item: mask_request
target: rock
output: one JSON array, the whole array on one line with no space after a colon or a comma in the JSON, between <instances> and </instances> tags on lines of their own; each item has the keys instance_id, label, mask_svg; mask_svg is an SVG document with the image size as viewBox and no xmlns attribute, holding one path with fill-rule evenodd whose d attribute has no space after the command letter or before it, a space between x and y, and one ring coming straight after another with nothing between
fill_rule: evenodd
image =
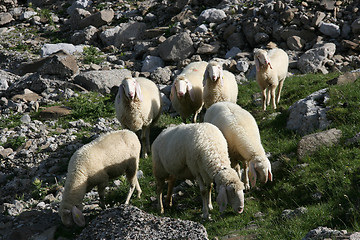
<instances>
[{"instance_id":1,"label":"rock","mask_svg":"<svg viewBox=\"0 0 360 240\"><path fill-rule=\"evenodd\" d=\"M316 47L307 51L302 55L300 57L297 65L299 70L303 73L315 73L319 71L320 71L325 74L328 72L325 67L325 63L334 56L336 49L336 45L333 43L326 43L321 46L317 47Z\"/></svg>"},{"instance_id":2,"label":"rock","mask_svg":"<svg viewBox=\"0 0 360 240\"><path fill-rule=\"evenodd\" d=\"M347 231L332 230L332 229L325 227L319 227L317 228L312 230L308 232L304 238L301 240L305 240L324 239L345 239L341 237L346 237L347 233Z\"/></svg>"},{"instance_id":3,"label":"rock","mask_svg":"<svg viewBox=\"0 0 360 240\"><path fill-rule=\"evenodd\" d=\"M283 210L282 214L281 215L282 218L290 219L303 215L307 213L307 209L304 207L299 207L294 210L288 209Z\"/></svg>"},{"instance_id":4,"label":"rock","mask_svg":"<svg viewBox=\"0 0 360 240\"><path fill-rule=\"evenodd\" d=\"M115 69L113 70L91 71L81 73L74 78L74 82L79 85L90 91L94 91L99 92L103 94L107 94L110 93L112 87L120 85L123 79L127 77L131 77L131 71L124 69Z\"/></svg>"},{"instance_id":5,"label":"rock","mask_svg":"<svg viewBox=\"0 0 360 240\"><path fill-rule=\"evenodd\" d=\"M107 30L101 32L99 37L106 46L115 45L115 41L117 33L121 30L121 27L119 26L117 26L112 28L106 29Z\"/></svg>"},{"instance_id":6,"label":"rock","mask_svg":"<svg viewBox=\"0 0 360 240\"><path fill-rule=\"evenodd\" d=\"M224 11L219 9L213 8L209 9L207 9L201 12L200 17L199 15L198 22L200 23L204 22L203 21L211 23L219 23L223 21L226 17L226 15Z\"/></svg>"},{"instance_id":7,"label":"rock","mask_svg":"<svg viewBox=\"0 0 360 240\"><path fill-rule=\"evenodd\" d=\"M98 31L99 31L96 27L92 26L89 26L85 28L85 29L77 31L72 35L70 40L72 44L76 45L83 44L91 44L96 45L97 35Z\"/></svg>"},{"instance_id":8,"label":"rock","mask_svg":"<svg viewBox=\"0 0 360 240\"><path fill-rule=\"evenodd\" d=\"M338 77L328 81L327 83L331 85L339 85L351 83L355 82L359 77L360 79L360 71L353 71L351 72L347 72L343 74Z\"/></svg>"},{"instance_id":9,"label":"rock","mask_svg":"<svg viewBox=\"0 0 360 240\"><path fill-rule=\"evenodd\" d=\"M344 39L346 40L342 40L341 43L341 45L345 47L346 48L348 48L356 51L360 51L360 41L356 42L348 40Z\"/></svg>"},{"instance_id":10,"label":"rock","mask_svg":"<svg viewBox=\"0 0 360 240\"><path fill-rule=\"evenodd\" d=\"M243 34L238 32L234 32L236 33L231 34L226 40L229 48L238 47L240 49L244 49L246 45L246 43L245 38Z\"/></svg>"},{"instance_id":11,"label":"rock","mask_svg":"<svg viewBox=\"0 0 360 240\"><path fill-rule=\"evenodd\" d=\"M198 48L196 52L198 54L214 54L218 52L220 48L220 43L216 42L214 42L210 44L201 43Z\"/></svg>"},{"instance_id":12,"label":"rock","mask_svg":"<svg viewBox=\"0 0 360 240\"><path fill-rule=\"evenodd\" d=\"M102 212L85 227L77 238L77 240L94 239L151 239L155 240L166 239L208 239L207 233L205 227L199 223L187 220L179 220L166 217L158 217L143 211L131 205L126 205L122 204L118 208L108 209Z\"/></svg>"},{"instance_id":13,"label":"rock","mask_svg":"<svg viewBox=\"0 0 360 240\"><path fill-rule=\"evenodd\" d=\"M74 57L63 50L59 50L59 51L46 57L36 61L28 63L22 64L20 67L20 74L23 75L30 72L37 72L44 75L58 75L61 77L70 77L75 74L79 71L77 63Z\"/></svg>"},{"instance_id":14,"label":"rock","mask_svg":"<svg viewBox=\"0 0 360 240\"><path fill-rule=\"evenodd\" d=\"M158 68L160 67L160 68L164 67L164 63L162 59L161 58L156 56L152 56L148 55L149 56L146 56L142 63L143 65L141 69L142 72L152 72Z\"/></svg>"},{"instance_id":15,"label":"rock","mask_svg":"<svg viewBox=\"0 0 360 240\"><path fill-rule=\"evenodd\" d=\"M269 39L269 35L265 33L261 32L257 33L256 33L254 37L254 39L256 43L257 44L266 43Z\"/></svg>"},{"instance_id":16,"label":"rock","mask_svg":"<svg viewBox=\"0 0 360 240\"><path fill-rule=\"evenodd\" d=\"M50 106L52 107L45 108L45 109L41 111L39 115L41 119L57 119L61 117L66 116L71 114L71 110L69 108L62 106Z\"/></svg>"},{"instance_id":17,"label":"rock","mask_svg":"<svg viewBox=\"0 0 360 240\"><path fill-rule=\"evenodd\" d=\"M225 57L226 59L230 58L234 58L238 53L241 53L241 50L237 47L233 47L226 53Z\"/></svg>"},{"instance_id":18,"label":"rock","mask_svg":"<svg viewBox=\"0 0 360 240\"><path fill-rule=\"evenodd\" d=\"M314 153L320 148L324 146L329 147L330 147L338 143L342 135L342 131L334 128L329 130L304 136L300 141L299 141L297 150L298 158L302 159L306 156L310 155Z\"/></svg>"},{"instance_id":19,"label":"rock","mask_svg":"<svg viewBox=\"0 0 360 240\"><path fill-rule=\"evenodd\" d=\"M114 46L119 47L123 46L121 45L129 46L131 41L134 41L139 39L144 32L146 27L146 23L130 21L126 23L121 23L119 26L120 28L118 32L115 36Z\"/></svg>"},{"instance_id":20,"label":"rock","mask_svg":"<svg viewBox=\"0 0 360 240\"><path fill-rule=\"evenodd\" d=\"M13 14L7 13L0 13L0 26L6 25L7 24L13 21L14 19L12 15Z\"/></svg>"},{"instance_id":21,"label":"rock","mask_svg":"<svg viewBox=\"0 0 360 240\"><path fill-rule=\"evenodd\" d=\"M318 11L314 14L313 22L312 20L312 26L319 26L320 24L326 16L326 14L322 12Z\"/></svg>"},{"instance_id":22,"label":"rock","mask_svg":"<svg viewBox=\"0 0 360 240\"><path fill-rule=\"evenodd\" d=\"M287 46L288 46L290 50L299 51L301 51L303 49L306 42L306 41L301 38L302 37L296 36L292 36L287 39Z\"/></svg>"},{"instance_id":23,"label":"rock","mask_svg":"<svg viewBox=\"0 0 360 240\"><path fill-rule=\"evenodd\" d=\"M56 44L44 44L40 51L40 55L41 57L45 57L57 52L61 50L68 53L69 54L82 53L83 51L83 46L80 45L76 46L72 44L66 43L58 43Z\"/></svg>"},{"instance_id":24,"label":"rock","mask_svg":"<svg viewBox=\"0 0 360 240\"><path fill-rule=\"evenodd\" d=\"M160 57L164 60L167 61L179 61L184 59L188 57L193 54L195 50L193 46L193 42L190 36L187 32L183 32L172 36L167 39L162 43L160 44L158 48Z\"/></svg>"},{"instance_id":25,"label":"rock","mask_svg":"<svg viewBox=\"0 0 360 240\"><path fill-rule=\"evenodd\" d=\"M15 95L10 99L13 101L20 101L20 100L24 102L38 101L39 100L42 98L41 96L28 89L24 89L24 93L23 94L19 94Z\"/></svg>"},{"instance_id":26,"label":"rock","mask_svg":"<svg viewBox=\"0 0 360 240\"><path fill-rule=\"evenodd\" d=\"M360 32L360 17L358 18L354 21L353 22L351 25L352 31L354 34L359 34Z\"/></svg>"},{"instance_id":27,"label":"rock","mask_svg":"<svg viewBox=\"0 0 360 240\"><path fill-rule=\"evenodd\" d=\"M201 33L205 33L208 32L208 29L206 25L204 24L202 24L198 26L194 31L195 32Z\"/></svg>"},{"instance_id":28,"label":"rock","mask_svg":"<svg viewBox=\"0 0 360 240\"><path fill-rule=\"evenodd\" d=\"M14 74L0 69L0 91L7 90L9 86L9 85L13 83L19 79L20 79L20 76Z\"/></svg>"},{"instance_id":29,"label":"rock","mask_svg":"<svg viewBox=\"0 0 360 240\"><path fill-rule=\"evenodd\" d=\"M26 20L32 18L32 17L37 15L37 12L31 11L25 11L22 15L21 13L20 19L22 20Z\"/></svg>"},{"instance_id":30,"label":"rock","mask_svg":"<svg viewBox=\"0 0 360 240\"><path fill-rule=\"evenodd\" d=\"M239 60L236 65L237 70L241 72L247 72L249 68L249 64L248 61L240 60Z\"/></svg>"},{"instance_id":31,"label":"rock","mask_svg":"<svg viewBox=\"0 0 360 240\"><path fill-rule=\"evenodd\" d=\"M111 9L106 9L84 18L85 19L81 19L78 23L77 28L73 28L76 29L82 29L89 26L100 27L103 25L110 23L114 17L114 11Z\"/></svg>"},{"instance_id":32,"label":"rock","mask_svg":"<svg viewBox=\"0 0 360 240\"><path fill-rule=\"evenodd\" d=\"M331 23L320 22L319 29L324 35L329 36L332 38L336 38L340 36L340 27L338 25Z\"/></svg>"},{"instance_id":33,"label":"rock","mask_svg":"<svg viewBox=\"0 0 360 240\"><path fill-rule=\"evenodd\" d=\"M325 129L330 125L330 121L327 119L326 114L327 109L324 106L327 101L328 101L329 97L326 89L322 89L312 94L305 98L298 101L289 108L289 116L286 127L288 129L296 131L299 135L305 135L319 129Z\"/></svg>"},{"instance_id":34,"label":"rock","mask_svg":"<svg viewBox=\"0 0 360 240\"><path fill-rule=\"evenodd\" d=\"M78 8L84 9L88 7L92 4L92 1L90 0L77 0L73 2L71 6L67 8L66 12L70 15L72 15L77 7Z\"/></svg>"},{"instance_id":35,"label":"rock","mask_svg":"<svg viewBox=\"0 0 360 240\"><path fill-rule=\"evenodd\" d=\"M168 67L162 68L164 67L160 67L156 69L150 75L152 80L157 84L170 84L170 79L172 72Z\"/></svg>"},{"instance_id":36,"label":"rock","mask_svg":"<svg viewBox=\"0 0 360 240\"><path fill-rule=\"evenodd\" d=\"M259 28L257 23L256 22L248 21L249 22L244 22L242 25L243 32L246 38L248 43L253 47L257 46L256 45L255 39L254 36L259 32Z\"/></svg>"}]
</instances>

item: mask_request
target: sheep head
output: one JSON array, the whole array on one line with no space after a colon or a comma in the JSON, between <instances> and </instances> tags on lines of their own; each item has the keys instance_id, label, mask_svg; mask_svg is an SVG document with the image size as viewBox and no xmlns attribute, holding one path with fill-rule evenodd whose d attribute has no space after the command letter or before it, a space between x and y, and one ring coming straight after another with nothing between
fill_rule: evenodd
<instances>
[{"instance_id":1,"label":"sheep head","mask_svg":"<svg viewBox=\"0 0 360 240\"><path fill-rule=\"evenodd\" d=\"M121 98L123 92L127 98L131 100L134 100L136 96L141 102L143 98L142 97L141 89L139 83L133 78L125 78L122 82L119 88L120 96Z\"/></svg>"},{"instance_id":2,"label":"sheep head","mask_svg":"<svg viewBox=\"0 0 360 240\"><path fill-rule=\"evenodd\" d=\"M177 77L174 82L171 91L171 100L175 95L176 94L178 98L181 98L185 96L188 91L191 101L194 101L194 93L193 88L191 83L188 79L184 78L186 77L181 75Z\"/></svg>"},{"instance_id":3,"label":"sheep head","mask_svg":"<svg viewBox=\"0 0 360 240\"><path fill-rule=\"evenodd\" d=\"M272 178L271 165L270 161L265 157L265 160L260 160L260 157L256 157L254 160L250 161L249 168L249 177L251 185L253 188L255 186L257 178L259 178L260 182L265 183L269 180L270 181L272 181Z\"/></svg>"},{"instance_id":4,"label":"sheep head","mask_svg":"<svg viewBox=\"0 0 360 240\"><path fill-rule=\"evenodd\" d=\"M271 63L266 51L262 49L257 49L255 50L254 51L254 58L257 71L259 71L261 66L268 66L272 69Z\"/></svg>"},{"instance_id":5,"label":"sheep head","mask_svg":"<svg viewBox=\"0 0 360 240\"><path fill-rule=\"evenodd\" d=\"M73 226L74 222L77 226L82 227L86 226L85 225L85 219L83 215L81 210L75 206L74 206L70 209L72 210L65 208L59 211L62 223L67 227L69 227Z\"/></svg>"},{"instance_id":6,"label":"sheep head","mask_svg":"<svg viewBox=\"0 0 360 240\"><path fill-rule=\"evenodd\" d=\"M244 208L244 185L240 180L237 174L234 169L228 169L225 174L226 176L227 181L226 185L224 184L220 184L220 186L217 186L218 195L216 200L219 206L219 211L222 212L226 209L227 204L231 205L234 211L238 213L242 213Z\"/></svg>"},{"instance_id":7,"label":"sheep head","mask_svg":"<svg viewBox=\"0 0 360 240\"><path fill-rule=\"evenodd\" d=\"M222 66L218 63L214 61L211 61L207 66L204 75L203 85L205 86L206 82L208 78L215 82L219 80L220 80L221 85L222 87L224 79L223 74L223 70Z\"/></svg>"}]
</instances>

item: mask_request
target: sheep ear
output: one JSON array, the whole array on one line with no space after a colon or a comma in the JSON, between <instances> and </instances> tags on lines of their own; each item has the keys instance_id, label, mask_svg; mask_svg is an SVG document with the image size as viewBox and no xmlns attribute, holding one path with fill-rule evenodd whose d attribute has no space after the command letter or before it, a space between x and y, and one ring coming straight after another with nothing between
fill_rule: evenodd
<instances>
[{"instance_id":1,"label":"sheep ear","mask_svg":"<svg viewBox=\"0 0 360 240\"><path fill-rule=\"evenodd\" d=\"M203 76L203 87L205 87L209 72L208 73L208 68L206 68L206 69Z\"/></svg>"},{"instance_id":2,"label":"sheep ear","mask_svg":"<svg viewBox=\"0 0 360 240\"><path fill-rule=\"evenodd\" d=\"M223 86L224 82L224 76L223 71L220 67L219 72L221 74L219 74L221 86Z\"/></svg>"},{"instance_id":3,"label":"sheep ear","mask_svg":"<svg viewBox=\"0 0 360 240\"><path fill-rule=\"evenodd\" d=\"M260 64L259 60L255 55L255 62L256 70L259 71L260 69Z\"/></svg>"},{"instance_id":4,"label":"sheep ear","mask_svg":"<svg viewBox=\"0 0 360 240\"><path fill-rule=\"evenodd\" d=\"M194 92L191 82L187 81L186 80L187 86L187 90L189 93L191 101L195 102L194 101L194 97L195 99Z\"/></svg>"},{"instance_id":5,"label":"sheep ear","mask_svg":"<svg viewBox=\"0 0 360 240\"><path fill-rule=\"evenodd\" d=\"M170 99L172 101L173 101L173 97L174 99L176 93L175 82L174 82L171 88Z\"/></svg>"},{"instance_id":6,"label":"sheep ear","mask_svg":"<svg viewBox=\"0 0 360 240\"><path fill-rule=\"evenodd\" d=\"M226 208L228 203L227 195L225 186L221 185L219 188L219 190L218 195L216 200L218 205L219 205L219 211L221 212L225 211Z\"/></svg>"},{"instance_id":7,"label":"sheep ear","mask_svg":"<svg viewBox=\"0 0 360 240\"><path fill-rule=\"evenodd\" d=\"M141 102L143 101L143 97L141 91L140 85L137 81L136 84L135 88L136 94L138 98Z\"/></svg>"},{"instance_id":8,"label":"sheep ear","mask_svg":"<svg viewBox=\"0 0 360 240\"><path fill-rule=\"evenodd\" d=\"M250 161L249 172L249 178L251 185L251 187L255 187L256 183L257 175L255 169L255 163L251 162Z\"/></svg>"},{"instance_id":9,"label":"sheep ear","mask_svg":"<svg viewBox=\"0 0 360 240\"><path fill-rule=\"evenodd\" d=\"M84 227L85 225L85 220L83 215L81 211L82 210L80 210L75 206L73 206L72 209L72 214L73 220L77 226L78 225L80 227Z\"/></svg>"},{"instance_id":10,"label":"sheep ear","mask_svg":"<svg viewBox=\"0 0 360 240\"><path fill-rule=\"evenodd\" d=\"M271 69L272 69L271 61L270 60L268 56L266 54L265 58L266 57L267 64L268 64Z\"/></svg>"},{"instance_id":11,"label":"sheep ear","mask_svg":"<svg viewBox=\"0 0 360 240\"><path fill-rule=\"evenodd\" d=\"M122 84L121 83L118 90L120 99L124 98L123 97L124 85Z\"/></svg>"}]
</instances>

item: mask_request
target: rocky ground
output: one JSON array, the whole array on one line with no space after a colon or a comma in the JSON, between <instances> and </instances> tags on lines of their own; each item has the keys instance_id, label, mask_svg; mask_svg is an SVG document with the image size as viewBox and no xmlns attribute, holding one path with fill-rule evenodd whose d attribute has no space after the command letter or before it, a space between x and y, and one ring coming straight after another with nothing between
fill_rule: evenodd
<instances>
[{"instance_id":1,"label":"rocky ground","mask_svg":"<svg viewBox=\"0 0 360 240\"><path fill-rule=\"evenodd\" d=\"M0 0L0 121L5 121L15 112L23 115L21 127L0 128L0 143L4 144L10 139L24 137L27 142L17 149L0 146L0 205L0 239L52 239L60 222L57 211L62 188L49 189L43 201L32 199L33 182L38 179L50 187L65 179L66 165L71 153L82 145L77 137L77 132L87 126L94 138L101 133L120 128L117 120L101 118L93 125L80 120L70 123L72 127L64 129L57 125L57 118L69 113L67 108L50 108L41 113L44 120L32 120L28 113L40 110L43 106L76 96L75 91L94 91L102 94L113 93L123 78L127 76L145 76L156 82L162 91L165 111L171 111L169 100L169 84L182 67L191 61L217 59L227 69L235 74L239 84L253 80L255 76L253 49L278 46L286 50L290 58L290 73L300 73L341 71L346 72L360 68L360 0L326 1L243 1L219 0L203 1L199 0L157 1L67 1L31 0L27 2L14 0ZM303 120L294 106L293 116L287 127L304 135L321 126L326 126L326 119L321 122L311 119L302 126ZM339 231L333 234L331 229L321 228L308 233L310 240L312 236L330 236L351 237L347 233ZM313 109L322 106L311 106L313 97L326 95L326 91L321 91L298 103ZM358 70L334 81L349 81L359 76ZM206 238L206 230L198 226L199 232L187 231L200 239ZM154 222L169 221L144 214L137 214L144 219L154 218ZM196 223L185 223L178 221L179 229L186 229ZM79 239L91 236L90 228L85 228ZM105 221L100 217L92 223L92 229ZM336 139L340 133L334 130L329 133L331 139ZM90 192L87 197L96 203L96 192ZM87 205L84 210L94 209L93 205Z\"/></svg>"}]
</instances>

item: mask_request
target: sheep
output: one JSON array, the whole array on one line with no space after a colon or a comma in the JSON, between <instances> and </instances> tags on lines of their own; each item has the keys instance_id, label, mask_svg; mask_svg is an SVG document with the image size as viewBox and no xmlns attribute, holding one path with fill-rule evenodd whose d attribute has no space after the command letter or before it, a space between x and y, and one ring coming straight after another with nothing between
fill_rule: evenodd
<instances>
[{"instance_id":1,"label":"sheep","mask_svg":"<svg viewBox=\"0 0 360 240\"><path fill-rule=\"evenodd\" d=\"M59 212L62 222L65 226L70 226L74 223L82 228L85 224L85 220L81 211L82 207L82 201L85 194L95 186L97 186L100 199L100 205L103 209L105 206L104 201L105 189L110 179L115 178L125 173L130 186L128 194L126 198L125 204L128 204L135 188L136 188L139 199L142 191L138 182L136 174L138 169L141 145L136 134L128 130L119 130L113 132L107 133L100 136L96 139L78 149L72 156L69 162L67 175L65 184L65 188L59 208Z\"/></svg>"},{"instance_id":2,"label":"sheep","mask_svg":"<svg viewBox=\"0 0 360 240\"><path fill-rule=\"evenodd\" d=\"M284 50L276 48L271 50L267 52L262 49L254 49L254 57L256 68L256 79L261 89L262 93L262 98L263 110L266 111L266 105L270 105L270 99L272 100L272 104L274 109L276 109L276 104L279 104L281 92L283 87L283 84L288 72L289 59L287 54ZM276 103L275 102L275 91L278 86L277 92Z\"/></svg>"},{"instance_id":3,"label":"sheep","mask_svg":"<svg viewBox=\"0 0 360 240\"><path fill-rule=\"evenodd\" d=\"M204 106L207 109L213 104L217 102L228 101L236 103L238 94L238 86L234 75L230 72L223 69L219 63L214 61L210 61L208 65L204 74L203 83L204 88L203 92Z\"/></svg>"},{"instance_id":4,"label":"sheep","mask_svg":"<svg viewBox=\"0 0 360 240\"><path fill-rule=\"evenodd\" d=\"M250 175L251 186L254 187L257 179L257 174L261 182L265 183L269 180L272 181L271 163L266 156L264 149L261 143L259 129L253 116L247 111L236 104L229 102L221 102L214 104L209 108L205 114L204 121L211 123L218 127L223 134L227 141L230 159L232 167L236 170L241 180L239 161L240 159L244 166L244 178L245 190L250 190L249 179Z\"/></svg>"},{"instance_id":5,"label":"sheep","mask_svg":"<svg viewBox=\"0 0 360 240\"><path fill-rule=\"evenodd\" d=\"M202 108L203 104L203 92L202 79L208 62L201 61L191 63L185 67L181 73L177 76L172 85L170 97L173 106L176 111L181 117L184 123L186 123L186 119L193 114L192 122L195 123L198 115Z\"/></svg>"},{"instance_id":6,"label":"sheep","mask_svg":"<svg viewBox=\"0 0 360 240\"><path fill-rule=\"evenodd\" d=\"M163 130L153 143L152 148L152 156L153 172L157 186L156 191L157 193L158 207L161 213L164 213L162 198L162 193L166 179L168 182L168 192L166 202L169 206L172 206L172 192L175 179L195 179L199 185L202 199L202 217L209 220L209 210L213 209L211 198L211 193L212 183L215 182L218 194L217 201L220 212L224 211L228 203L232 206L233 210L238 213L242 213L244 206L244 195L243 191L244 187L243 183L239 179L235 170L231 168L226 141L219 129L210 123L193 123L189 124L183 124Z\"/></svg>"},{"instance_id":7,"label":"sheep","mask_svg":"<svg viewBox=\"0 0 360 240\"><path fill-rule=\"evenodd\" d=\"M136 78L125 78L120 85L115 101L115 110L117 118L123 127L138 133L142 145L141 156L142 158L146 158L148 153L150 153L150 128L158 119L161 113L161 97L159 89L154 82L146 78L140 77ZM140 132L141 129L141 136Z\"/></svg>"}]
</instances>

